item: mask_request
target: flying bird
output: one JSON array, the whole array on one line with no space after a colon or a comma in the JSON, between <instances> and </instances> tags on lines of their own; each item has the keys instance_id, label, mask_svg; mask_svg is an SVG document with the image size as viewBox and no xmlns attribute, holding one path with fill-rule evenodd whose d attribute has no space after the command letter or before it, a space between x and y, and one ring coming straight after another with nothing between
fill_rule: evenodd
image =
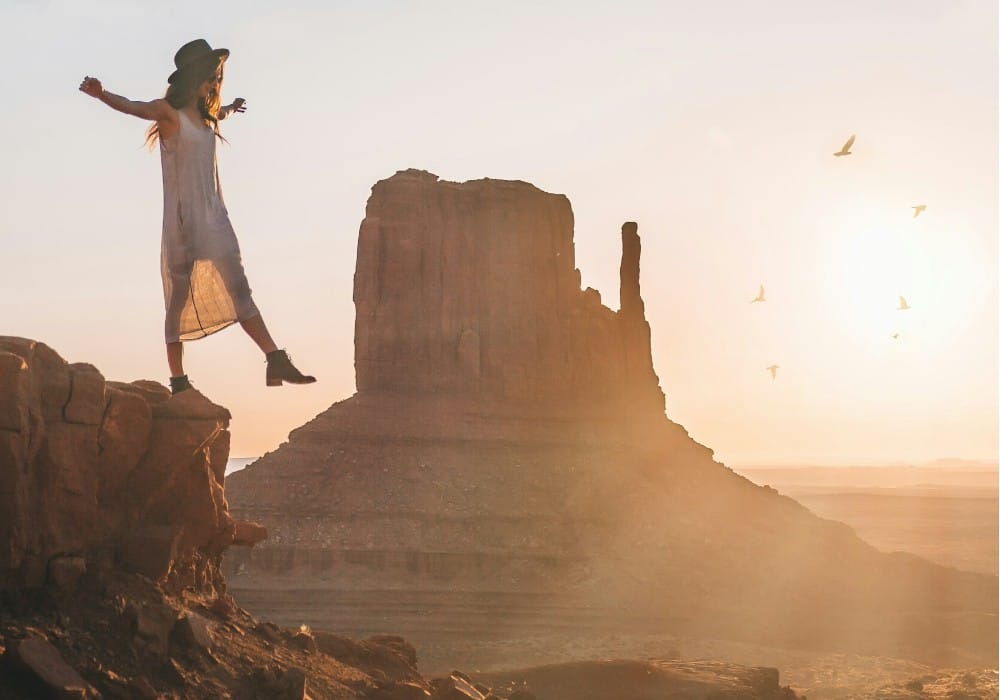
<instances>
[{"instance_id":1,"label":"flying bird","mask_svg":"<svg viewBox=\"0 0 1000 700\"><path fill-rule=\"evenodd\" d=\"M900 336L900 335L897 331L896 333L892 333L890 337L894 340L897 340Z\"/></svg>"},{"instance_id":2,"label":"flying bird","mask_svg":"<svg viewBox=\"0 0 1000 700\"><path fill-rule=\"evenodd\" d=\"M760 285L758 294L756 298L752 299L750 303L761 302L766 302L765 295L764 286Z\"/></svg>"},{"instance_id":3,"label":"flying bird","mask_svg":"<svg viewBox=\"0 0 1000 700\"><path fill-rule=\"evenodd\" d=\"M906 300L903 296L899 296L899 306L896 310L908 310L911 308L908 304Z\"/></svg>"},{"instance_id":4,"label":"flying bird","mask_svg":"<svg viewBox=\"0 0 1000 700\"><path fill-rule=\"evenodd\" d=\"M766 368L766 370L770 372L773 380L776 378L777 368L778 370L780 366L776 365L772 365Z\"/></svg>"},{"instance_id":5,"label":"flying bird","mask_svg":"<svg viewBox=\"0 0 1000 700\"><path fill-rule=\"evenodd\" d=\"M917 205L912 207L914 210L913 218L915 218L921 214L926 208L926 205L920 204L922 205Z\"/></svg>"},{"instance_id":6,"label":"flying bird","mask_svg":"<svg viewBox=\"0 0 1000 700\"><path fill-rule=\"evenodd\" d=\"M852 154L851 153L850 149L854 142L856 137L853 133L848 140L844 144L838 152L832 154L837 157L844 156Z\"/></svg>"}]
</instances>

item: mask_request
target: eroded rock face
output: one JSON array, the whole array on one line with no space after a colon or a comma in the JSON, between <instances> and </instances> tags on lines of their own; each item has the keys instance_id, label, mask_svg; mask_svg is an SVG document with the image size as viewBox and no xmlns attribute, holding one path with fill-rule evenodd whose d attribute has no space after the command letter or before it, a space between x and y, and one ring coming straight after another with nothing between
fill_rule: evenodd
<instances>
[{"instance_id":1,"label":"eroded rock face","mask_svg":"<svg viewBox=\"0 0 1000 700\"><path fill-rule=\"evenodd\" d=\"M222 551L233 542L237 526L229 513L220 478L228 455L229 412L193 390L172 398L167 388L153 382L109 383L92 364L69 364L45 344L24 338L0 337L0 589L39 587L49 578L58 588L70 587L70 575L86 569L86 559L117 560L125 569L180 586L211 586L220 582L217 563Z\"/></svg>"},{"instance_id":2,"label":"eroded rock face","mask_svg":"<svg viewBox=\"0 0 1000 700\"><path fill-rule=\"evenodd\" d=\"M355 331L355 367L359 392L443 393L476 396L494 400L570 405L588 412L651 411L662 417L665 402L650 361L649 332L639 291L639 245L634 222L623 227L622 310L617 313L602 305L595 290L581 291L573 244L573 215L568 199L517 181L480 180L463 183L443 182L430 173L409 170L375 184L360 230L354 296L357 311Z\"/></svg>"}]
</instances>

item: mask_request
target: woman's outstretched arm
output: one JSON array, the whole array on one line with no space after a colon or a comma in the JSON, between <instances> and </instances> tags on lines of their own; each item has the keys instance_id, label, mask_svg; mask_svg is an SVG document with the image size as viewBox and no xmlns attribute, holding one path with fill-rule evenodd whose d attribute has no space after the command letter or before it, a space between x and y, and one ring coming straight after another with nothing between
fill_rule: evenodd
<instances>
[{"instance_id":1,"label":"woman's outstretched arm","mask_svg":"<svg viewBox=\"0 0 1000 700\"><path fill-rule=\"evenodd\" d=\"M121 96L110 93L104 90L102 84L98 79L86 76L78 89L86 94L96 98L115 110L147 120L161 122L171 122L173 109L164 99L157 99L149 102L133 101Z\"/></svg>"}]
</instances>

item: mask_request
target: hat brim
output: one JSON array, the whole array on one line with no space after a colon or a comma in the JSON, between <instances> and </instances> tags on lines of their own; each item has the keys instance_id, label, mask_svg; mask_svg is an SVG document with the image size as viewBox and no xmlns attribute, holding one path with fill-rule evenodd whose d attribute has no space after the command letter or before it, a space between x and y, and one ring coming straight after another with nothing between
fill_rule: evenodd
<instances>
[{"instance_id":1,"label":"hat brim","mask_svg":"<svg viewBox=\"0 0 1000 700\"><path fill-rule=\"evenodd\" d=\"M219 61L220 59L224 62L231 53L228 49L221 48L219 49L214 49L211 54L207 54L176 70L167 79L168 84L172 84L179 76L197 66L200 66L208 62L210 58L214 61Z\"/></svg>"}]
</instances>

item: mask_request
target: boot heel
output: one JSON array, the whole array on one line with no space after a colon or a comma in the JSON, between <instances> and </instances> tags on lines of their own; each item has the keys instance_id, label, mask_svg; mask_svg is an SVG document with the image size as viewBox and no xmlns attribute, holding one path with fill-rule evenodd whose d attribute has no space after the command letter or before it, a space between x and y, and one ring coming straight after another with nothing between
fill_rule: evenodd
<instances>
[{"instance_id":1,"label":"boot heel","mask_svg":"<svg viewBox=\"0 0 1000 700\"><path fill-rule=\"evenodd\" d=\"M266 381L266 386L272 387L277 386L283 386L283 380L279 378L268 378Z\"/></svg>"}]
</instances>

